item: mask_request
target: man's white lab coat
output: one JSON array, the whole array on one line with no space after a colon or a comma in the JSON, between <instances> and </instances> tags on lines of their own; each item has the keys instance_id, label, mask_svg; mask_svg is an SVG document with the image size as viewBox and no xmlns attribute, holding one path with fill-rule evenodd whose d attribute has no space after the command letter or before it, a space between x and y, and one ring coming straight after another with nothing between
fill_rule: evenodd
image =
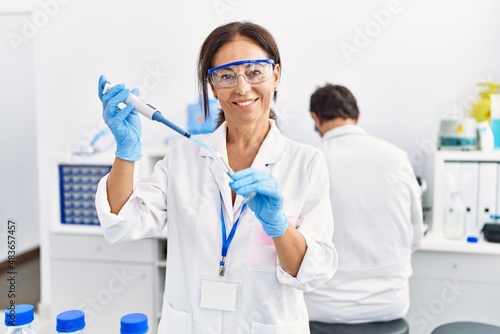
<instances>
[{"instance_id":1,"label":"man's white lab coat","mask_svg":"<svg viewBox=\"0 0 500 334\"><path fill-rule=\"evenodd\" d=\"M311 320L325 322L356 323L360 322L383 321L404 317L409 307L409 292L408 279L412 274L411 255L421 242L422 236L422 218L421 191L406 153L397 147L385 141L368 135L357 125L345 125L331 130L322 137L322 144L329 168L330 180L330 192L335 225L333 240L339 256L339 264L335 276L328 282L316 290L306 294L306 302Z\"/></svg>"},{"instance_id":2,"label":"man's white lab coat","mask_svg":"<svg viewBox=\"0 0 500 334\"><path fill-rule=\"evenodd\" d=\"M292 277L280 267L272 239L266 236L260 223L249 208L244 211L226 257L226 274L223 278L218 274L222 240L221 231L221 198L228 233L241 210L243 198L238 195L233 208L229 180L224 170L208 151L189 140L181 140L156 166L152 175L136 183L133 193L118 215L111 214L107 200L106 177L101 180L96 197L98 213L106 239L111 242L118 242L156 236L168 225L168 239L166 283L159 333L185 334L190 333L253 333L300 334L309 333L307 312L303 298L303 291L315 288L333 276L338 257L332 243L333 221L329 199L328 172L324 156L321 151L285 138L271 120L272 126L251 167L267 171L277 178L284 198L283 210L290 221L305 237L308 247L297 277ZM235 283L237 287L236 311L223 311L200 307L201 286L203 280ZM223 154L226 160L226 125L224 124L212 134L200 138Z\"/></svg>"}]
</instances>

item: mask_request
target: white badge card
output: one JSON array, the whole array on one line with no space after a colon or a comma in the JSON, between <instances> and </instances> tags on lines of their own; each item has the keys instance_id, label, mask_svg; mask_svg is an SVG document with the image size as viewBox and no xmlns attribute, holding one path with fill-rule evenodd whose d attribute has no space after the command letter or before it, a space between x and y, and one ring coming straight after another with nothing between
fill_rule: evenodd
<instances>
[{"instance_id":1,"label":"white badge card","mask_svg":"<svg viewBox=\"0 0 500 334\"><path fill-rule=\"evenodd\" d=\"M200 306L204 308L229 311L235 311L236 307L237 293L237 284L235 283L220 282L204 280L203 279L201 287L201 297Z\"/></svg>"}]
</instances>

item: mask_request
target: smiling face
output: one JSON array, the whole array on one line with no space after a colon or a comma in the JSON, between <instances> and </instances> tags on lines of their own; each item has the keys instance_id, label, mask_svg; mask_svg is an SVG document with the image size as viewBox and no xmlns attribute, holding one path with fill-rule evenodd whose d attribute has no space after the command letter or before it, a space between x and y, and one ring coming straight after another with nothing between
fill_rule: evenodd
<instances>
[{"instance_id":1,"label":"smiling face","mask_svg":"<svg viewBox=\"0 0 500 334\"><path fill-rule=\"evenodd\" d=\"M228 125L244 126L254 123L257 125L261 124L267 124L274 91L278 84L280 71L279 65L275 65L271 77L267 80L257 84L250 85L246 80L244 75L238 75L237 79L236 86L231 88L221 88L215 87L211 81L210 83L213 93L217 97L224 112ZM242 60L265 59L270 57L260 46L250 39L238 35L236 38L228 42L221 47L215 55L213 59L213 66L216 67L226 64Z\"/></svg>"}]
</instances>

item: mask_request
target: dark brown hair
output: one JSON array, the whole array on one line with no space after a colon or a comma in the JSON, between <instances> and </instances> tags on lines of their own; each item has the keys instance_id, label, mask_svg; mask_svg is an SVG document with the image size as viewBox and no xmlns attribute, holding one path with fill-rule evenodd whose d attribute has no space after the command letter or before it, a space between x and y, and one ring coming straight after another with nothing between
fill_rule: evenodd
<instances>
[{"instance_id":1,"label":"dark brown hair","mask_svg":"<svg viewBox=\"0 0 500 334\"><path fill-rule=\"evenodd\" d=\"M205 119L209 117L208 74L208 69L213 68L213 58L220 48L228 42L232 41L235 37L240 36L245 37L253 41L263 49L267 54L269 59L273 59L275 63L281 66L281 60L276 41L269 31L261 26L250 22L233 22L218 27L210 33L203 43L200 49L197 68L198 76L198 90L202 93L203 101L202 103L204 112ZM219 113L218 126L224 121L224 113ZM270 118L277 119L275 114L271 109ZM278 92L274 91L273 100L276 101Z\"/></svg>"},{"instance_id":2,"label":"dark brown hair","mask_svg":"<svg viewBox=\"0 0 500 334\"><path fill-rule=\"evenodd\" d=\"M310 112L315 112L320 119L327 120L338 118L347 119L352 119L357 120L359 115L359 111L356 100L350 90L343 86L338 85L326 84L325 86L317 89L312 95L310 99Z\"/></svg>"}]
</instances>

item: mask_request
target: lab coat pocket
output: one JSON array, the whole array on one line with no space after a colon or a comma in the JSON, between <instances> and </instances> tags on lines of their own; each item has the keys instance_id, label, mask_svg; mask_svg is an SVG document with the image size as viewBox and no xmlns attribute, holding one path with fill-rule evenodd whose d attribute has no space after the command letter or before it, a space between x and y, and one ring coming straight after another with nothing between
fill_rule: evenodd
<instances>
[{"instance_id":1,"label":"lab coat pocket","mask_svg":"<svg viewBox=\"0 0 500 334\"><path fill-rule=\"evenodd\" d=\"M272 238L268 237L265 233L261 224L256 218L252 225L247 263L248 269L255 271L262 271L271 272L276 271L277 265L277 255Z\"/></svg>"},{"instance_id":2,"label":"lab coat pocket","mask_svg":"<svg viewBox=\"0 0 500 334\"><path fill-rule=\"evenodd\" d=\"M164 307L165 309L164 314L167 317L162 317L158 332L159 334L182 333L192 333L192 315L188 313L179 311L173 309L169 303L165 299Z\"/></svg>"},{"instance_id":3,"label":"lab coat pocket","mask_svg":"<svg viewBox=\"0 0 500 334\"><path fill-rule=\"evenodd\" d=\"M276 271L278 263L277 255L273 240L273 239L266 234L259 220L256 217L252 224L247 264L250 270L259 271L272 272ZM295 227L297 223L294 201L284 199L282 209L289 221Z\"/></svg>"},{"instance_id":4,"label":"lab coat pocket","mask_svg":"<svg viewBox=\"0 0 500 334\"><path fill-rule=\"evenodd\" d=\"M308 322L300 318L296 320L286 324L280 325L273 325L258 323L256 322L252 323L251 334L284 334L282 333L291 334L309 334L310 332Z\"/></svg>"}]
</instances>

